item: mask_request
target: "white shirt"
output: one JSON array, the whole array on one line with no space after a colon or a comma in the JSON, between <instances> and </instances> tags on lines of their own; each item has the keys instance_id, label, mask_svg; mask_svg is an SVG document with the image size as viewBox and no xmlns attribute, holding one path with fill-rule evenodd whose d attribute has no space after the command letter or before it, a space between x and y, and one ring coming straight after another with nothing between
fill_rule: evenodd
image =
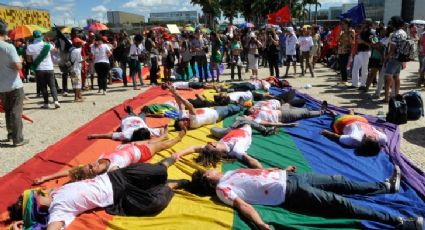
<instances>
[{"instance_id":1,"label":"white shirt","mask_svg":"<svg viewBox=\"0 0 425 230\"><path fill-rule=\"evenodd\" d=\"M219 182L216 188L216 193L220 200L229 205L233 206L233 201L238 197L250 204L269 205L274 205L274 206L282 204L285 200L287 173L283 170L270 171L265 169L238 169L236 170L226 172Z\"/></svg>"},{"instance_id":2,"label":"white shirt","mask_svg":"<svg viewBox=\"0 0 425 230\"><path fill-rule=\"evenodd\" d=\"M287 37L285 43L286 41L286 55L296 55L296 46L298 42L298 40L296 36L295 35L291 35Z\"/></svg>"},{"instance_id":3,"label":"white shirt","mask_svg":"<svg viewBox=\"0 0 425 230\"><path fill-rule=\"evenodd\" d=\"M63 221L65 228L69 226L76 216L88 210L94 209L99 207L103 208L113 204L113 194L112 185L108 175L105 173L94 178L66 184L52 193L53 200L49 208L49 219L48 223Z\"/></svg>"},{"instance_id":4,"label":"white shirt","mask_svg":"<svg viewBox=\"0 0 425 230\"><path fill-rule=\"evenodd\" d=\"M360 146L363 139L364 135L373 136L371 137L377 138L376 139L380 145L385 145L387 141L387 138L385 134L381 132L376 129L371 125L363 122L354 122L350 124L345 126L343 130L343 135L340 136L339 141L343 144L352 147L356 147Z\"/></svg>"},{"instance_id":5,"label":"white shirt","mask_svg":"<svg viewBox=\"0 0 425 230\"><path fill-rule=\"evenodd\" d=\"M31 55L33 60L34 61L35 61L42 50L44 46L45 42L39 41L34 41L34 43L28 46L26 52L27 55ZM50 51L54 49L55 47L54 45L50 43L50 50L43 61L42 61L36 69L37 70L41 70L41 71L45 70L49 70L49 71L54 69Z\"/></svg>"},{"instance_id":6,"label":"white shirt","mask_svg":"<svg viewBox=\"0 0 425 230\"><path fill-rule=\"evenodd\" d=\"M260 107L262 108L258 110L253 114L252 115L253 117L255 122L260 123L263 121L269 122L272 123L278 123L280 119L279 120L279 116L278 111L270 109L266 107Z\"/></svg>"},{"instance_id":7,"label":"white shirt","mask_svg":"<svg viewBox=\"0 0 425 230\"><path fill-rule=\"evenodd\" d=\"M134 131L141 128L147 128L152 136L160 136L160 129L156 128L149 128L145 122L144 123L143 119L137 116L131 116L124 118L121 122L121 132L114 132L112 135L112 139L117 140L123 141L126 140L126 141L131 140Z\"/></svg>"},{"instance_id":8,"label":"white shirt","mask_svg":"<svg viewBox=\"0 0 425 230\"><path fill-rule=\"evenodd\" d=\"M216 110L209 108L201 108L195 110L196 115L189 115L190 123L190 128L198 128L204 125L215 124L219 117L219 115Z\"/></svg>"},{"instance_id":9,"label":"white shirt","mask_svg":"<svg viewBox=\"0 0 425 230\"><path fill-rule=\"evenodd\" d=\"M246 152L249 148L251 144L252 140L252 130L250 125L246 125L242 127L231 131L222 138L218 143L223 144L226 146L228 153L229 156L235 157L238 159L242 159L245 154L246 156Z\"/></svg>"},{"instance_id":10,"label":"white shirt","mask_svg":"<svg viewBox=\"0 0 425 230\"><path fill-rule=\"evenodd\" d=\"M302 36L298 39L300 46L300 51L305 52L307 52L311 50L311 49L314 45L313 41L311 36L306 36L308 37Z\"/></svg>"},{"instance_id":11,"label":"white shirt","mask_svg":"<svg viewBox=\"0 0 425 230\"><path fill-rule=\"evenodd\" d=\"M241 103L242 104L247 101L253 100L253 96L251 91L247 91L245 92L236 92L228 93L228 95L230 99L230 101L237 103Z\"/></svg>"},{"instance_id":12,"label":"white shirt","mask_svg":"<svg viewBox=\"0 0 425 230\"><path fill-rule=\"evenodd\" d=\"M76 49L72 50L70 57L70 60L73 64L72 71L77 74L81 74L82 67L82 63L81 63L83 60L81 53L81 48L74 48Z\"/></svg>"},{"instance_id":13,"label":"white shirt","mask_svg":"<svg viewBox=\"0 0 425 230\"><path fill-rule=\"evenodd\" d=\"M179 82L173 82L172 84L175 88L180 89L187 89L191 88L189 86L189 82L177 81Z\"/></svg>"},{"instance_id":14,"label":"white shirt","mask_svg":"<svg viewBox=\"0 0 425 230\"><path fill-rule=\"evenodd\" d=\"M138 45L134 44L131 45L129 55L131 58L132 59L138 60L138 56L141 55L144 50L144 47L142 43Z\"/></svg>"},{"instance_id":15,"label":"white shirt","mask_svg":"<svg viewBox=\"0 0 425 230\"><path fill-rule=\"evenodd\" d=\"M109 58L107 55L108 50L110 53L110 48L108 45L104 44L102 44L98 47L96 47L93 43L91 46L91 52L93 53L94 57L94 63L109 63Z\"/></svg>"},{"instance_id":16,"label":"white shirt","mask_svg":"<svg viewBox=\"0 0 425 230\"><path fill-rule=\"evenodd\" d=\"M13 45L3 41L0 41L0 92L8 92L17 89L22 88L23 84L16 69L11 66L16 63L20 63L22 62L16 51L15 47Z\"/></svg>"},{"instance_id":17,"label":"white shirt","mask_svg":"<svg viewBox=\"0 0 425 230\"><path fill-rule=\"evenodd\" d=\"M272 85L268 82L263 80L258 80L258 79L256 80L252 80L248 83L250 83L255 86L255 89L258 90L264 89L264 90L268 91L271 86Z\"/></svg>"},{"instance_id":18,"label":"white shirt","mask_svg":"<svg viewBox=\"0 0 425 230\"><path fill-rule=\"evenodd\" d=\"M107 159L110 163L107 171L109 172L113 167L123 168L129 166L130 164L137 163L140 161L141 157L141 152L137 146L133 143L129 144L127 144L119 145L116 149L115 151L103 154L98 158L98 161L102 159Z\"/></svg>"},{"instance_id":19,"label":"white shirt","mask_svg":"<svg viewBox=\"0 0 425 230\"><path fill-rule=\"evenodd\" d=\"M273 110L280 110L281 108L281 104L279 100L273 99L269 99L271 100L260 101L255 104L254 107L260 109L263 107Z\"/></svg>"}]
</instances>

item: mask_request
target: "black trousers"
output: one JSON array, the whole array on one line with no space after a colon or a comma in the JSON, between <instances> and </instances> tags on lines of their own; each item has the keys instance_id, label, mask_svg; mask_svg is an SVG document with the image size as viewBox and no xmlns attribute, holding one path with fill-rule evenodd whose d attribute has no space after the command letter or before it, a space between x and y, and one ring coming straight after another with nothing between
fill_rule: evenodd
<instances>
[{"instance_id":1,"label":"black trousers","mask_svg":"<svg viewBox=\"0 0 425 230\"><path fill-rule=\"evenodd\" d=\"M339 64L339 65L341 73L341 79L346 82L348 78L347 77L347 67L349 59L349 55L351 54L339 54L339 60L338 58Z\"/></svg>"},{"instance_id":2,"label":"black trousers","mask_svg":"<svg viewBox=\"0 0 425 230\"><path fill-rule=\"evenodd\" d=\"M23 135L23 125L21 116L22 116L23 107L24 91L22 86L21 88L17 89L7 92L0 93L0 97L4 106L6 120L6 124L8 136L8 138L12 138L14 144L20 143L24 140Z\"/></svg>"},{"instance_id":3,"label":"black trousers","mask_svg":"<svg viewBox=\"0 0 425 230\"><path fill-rule=\"evenodd\" d=\"M206 55L201 55L199 56L195 56L195 60L198 66L199 77L199 81L202 82L204 78L206 82L207 81L208 75L208 71L207 64L208 64Z\"/></svg>"},{"instance_id":4,"label":"black trousers","mask_svg":"<svg viewBox=\"0 0 425 230\"><path fill-rule=\"evenodd\" d=\"M127 216L139 216L156 214L162 211L170 202L174 194L172 189L167 184L167 168L160 164L152 164L138 163L108 173L112 185L114 200L114 204L106 209L109 214Z\"/></svg>"},{"instance_id":5,"label":"black trousers","mask_svg":"<svg viewBox=\"0 0 425 230\"><path fill-rule=\"evenodd\" d=\"M270 75L279 78L279 55L277 54L270 54L268 55L268 59L269 65ZM274 75L275 74L277 75Z\"/></svg>"},{"instance_id":6,"label":"black trousers","mask_svg":"<svg viewBox=\"0 0 425 230\"><path fill-rule=\"evenodd\" d=\"M100 62L99 63L95 63L95 70L97 74L98 80L98 84L99 90L101 90L106 91L107 87L107 83L108 75L110 68L110 63Z\"/></svg>"},{"instance_id":7,"label":"black trousers","mask_svg":"<svg viewBox=\"0 0 425 230\"><path fill-rule=\"evenodd\" d=\"M58 101L58 96L55 79L54 76L54 71L52 70L37 70L36 73L37 84L42 93L44 101L44 104L48 104L48 92L47 87L49 86L54 101Z\"/></svg>"},{"instance_id":8,"label":"black trousers","mask_svg":"<svg viewBox=\"0 0 425 230\"><path fill-rule=\"evenodd\" d=\"M67 93L68 91L68 82L69 72L62 72L62 87L63 93Z\"/></svg>"},{"instance_id":9,"label":"black trousers","mask_svg":"<svg viewBox=\"0 0 425 230\"><path fill-rule=\"evenodd\" d=\"M124 86L127 86L128 82L127 81L127 60L121 60L120 63L120 67L122 70L123 76L122 74L123 82Z\"/></svg>"}]
</instances>

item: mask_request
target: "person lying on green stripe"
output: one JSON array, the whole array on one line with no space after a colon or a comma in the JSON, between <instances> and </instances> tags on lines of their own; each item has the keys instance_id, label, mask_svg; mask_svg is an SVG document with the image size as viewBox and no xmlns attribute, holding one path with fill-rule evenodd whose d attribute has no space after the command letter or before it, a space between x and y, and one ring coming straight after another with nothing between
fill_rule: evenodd
<instances>
[{"instance_id":1,"label":"person lying on green stripe","mask_svg":"<svg viewBox=\"0 0 425 230\"><path fill-rule=\"evenodd\" d=\"M198 164L205 166L215 166L221 161L227 159L235 158L241 161L247 165L252 168L262 168L261 164L255 159L248 155L247 151L251 145L252 139L252 130L250 125L246 124L241 127L234 129L229 132L222 138L217 142L211 142L204 146L196 146L190 147L180 152L174 154L173 157L177 159L189 154L195 153L199 153L199 155L195 160Z\"/></svg>"},{"instance_id":2,"label":"person lying on green stripe","mask_svg":"<svg viewBox=\"0 0 425 230\"><path fill-rule=\"evenodd\" d=\"M423 230L423 218L408 219L395 216L355 204L343 196L352 194L369 195L392 193L398 192L400 185L400 170L397 165L393 173L385 182L357 182L349 180L341 176L335 176L317 175L313 173L295 173L276 168L262 169L240 169L229 171L224 174L215 169L205 171L199 170L193 174L190 189L193 193L203 196L217 196L222 202L235 208L247 219L252 222L260 229L271 230L271 226L264 222L259 214L252 205L282 206L283 208L297 211L312 212L322 215L343 218L354 218L382 222L402 229Z\"/></svg>"}]
</instances>

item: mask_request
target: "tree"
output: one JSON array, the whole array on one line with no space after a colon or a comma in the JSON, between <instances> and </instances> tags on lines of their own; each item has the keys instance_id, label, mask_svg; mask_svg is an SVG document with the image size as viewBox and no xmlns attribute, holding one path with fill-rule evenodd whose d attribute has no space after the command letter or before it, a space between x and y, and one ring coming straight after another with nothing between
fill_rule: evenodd
<instances>
[{"instance_id":1,"label":"tree","mask_svg":"<svg viewBox=\"0 0 425 230\"><path fill-rule=\"evenodd\" d=\"M224 16L230 20L228 21L232 24L233 24L233 20L235 16L236 17L238 13L242 11L243 5L243 0L220 0L220 6Z\"/></svg>"},{"instance_id":2,"label":"tree","mask_svg":"<svg viewBox=\"0 0 425 230\"><path fill-rule=\"evenodd\" d=\"M214 19L220 15L220 9L219 0L191 0L191 4L196 4L201 6L203 12L207 19L206 25L207 24L213 28L214 28L215 19L214 21Z\"/></svg>"}]
</instances>

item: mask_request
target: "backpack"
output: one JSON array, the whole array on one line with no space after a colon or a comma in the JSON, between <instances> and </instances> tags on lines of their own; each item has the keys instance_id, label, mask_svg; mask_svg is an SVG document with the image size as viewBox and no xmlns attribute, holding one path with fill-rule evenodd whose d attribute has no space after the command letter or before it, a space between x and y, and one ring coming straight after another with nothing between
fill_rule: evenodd
<instances>
[{"instance_id":1,"label":"backpack","mask_svg":"<svg viewBox=\"0 0 425 230\"><path fill-rule=\"evenodd\" d=\"M414 90L403 94L403 97L406 102L407 106L407 119L410 120L416 120L420 119L421 116L424 116L423 101L422 97L420 93Z\"/></svg>"},{"instance_id":2,"label":"backpack","mask_svg":"<svg viewBox=\"0 0 425 230\"><path fill-rule=\"evenodd\" d=\"M397 95L397 96L390 99L389 104L389 110L386 117L386 121L398 125L407 123L407 104L405 100L402 95Z\"/></svg>"},{"instance_id":3,"label":"backpack","mask_svg":"<svg viewBox=\"0 0 425 230\"><path fill-rule=\"evenodd\" d=\"M398 56L398 61L403 62L409 62L414 60L416 55L417 44L415 41L411 40L402 40L399 45L397 50Z\"/></svg>"}]
</instances>

